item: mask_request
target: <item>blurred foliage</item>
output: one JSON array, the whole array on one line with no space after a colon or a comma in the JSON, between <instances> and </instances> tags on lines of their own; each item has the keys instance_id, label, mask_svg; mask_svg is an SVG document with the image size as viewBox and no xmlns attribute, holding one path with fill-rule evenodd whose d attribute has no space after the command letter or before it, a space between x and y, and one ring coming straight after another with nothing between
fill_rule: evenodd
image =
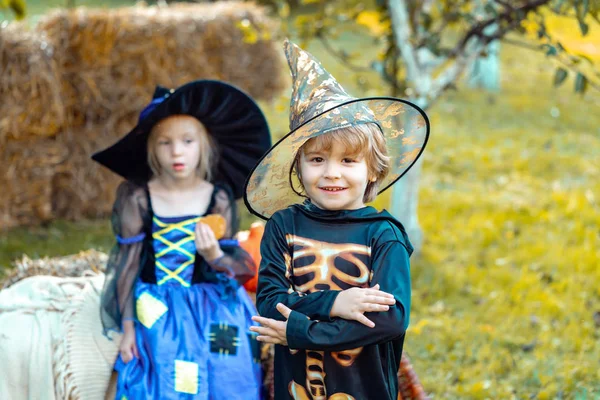
<instances>
[{"instance_id":1,"label":"blurred foliage","mask_svg":"<svg viewBox=\"0 0 600 400\"><path fill-rule=\"evenodd\" d=\"M0 0L0 16L3 10L9 10L13 13L15 18L18 20L25 18L26 14L26 0Z\"/></svg>"},{"instance_id":2,"label":"blurred foliage","mask_svg":"<svg viewBox=\"0 0 600 400\"><path fill-rule=\"evenodd\" d=\"M328 50L355 72L371 69L376 70L388 84L392 95L410 96L414 89L407 80L406 55L402 54L395 37L390 15L391 7L405 7L408 15L408 26L395 28L410 30L410 44L418 54L416 58L418 63L426 59L441 66L465 54L475 39L484 45L493 40L507 38L523 40L522 45L545 53L556 69L558 78L566 73L576 75L574 90L583 93L590 87L600 88L600 74L594 63L593 53L599 52L593 41L588 41L587 48L570 46L565 42L577 40L580 44L594 26L597 30L600 19L600 2L596 0L417 0L375 1L347 0L334 2L325 0L262 0L261 3L270 5L282 18L288 18L291 9L293 29L299 33L303 46L315 39L324 43ZM380 49L378 55L362 66L356 63L357 54L354 49L334 47L330 44L346 31L354 31L362 28L372 37L372 45ZM561 30L555 22L559 19L566 20L572 27L568 30ZM554 79L555 84L563 83L560 79ZM456 86L451 84L445 89L451 89ZM439 68L433 75L441 72L443 68Z\"/></svg>"}]
</instances>

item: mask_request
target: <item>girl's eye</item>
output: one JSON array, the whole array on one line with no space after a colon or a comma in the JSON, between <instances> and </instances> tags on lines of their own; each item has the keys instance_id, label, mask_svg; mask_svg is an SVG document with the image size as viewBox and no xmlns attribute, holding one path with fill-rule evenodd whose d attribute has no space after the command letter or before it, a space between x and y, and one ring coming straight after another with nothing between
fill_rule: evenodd
<instances>
[{"instance_id":1,"label":"girl's eye","mask_svg":"<svg viewBox=\"0 0 600 400\"><path fill-rule=\"evenodd\" d=\"M309 161L314 162L322 162L323 160L323 158L321 157L314 157Z\"/></svg>"},{"instance_id":2,"label":"girl's eye","mask_svg":"<svg viewBox=\"0 0 600 400\"><path fill-rule=\"evenodd\" d=\"M350 158L346 158L342 160L345 163L351 163L355 162L355 160Z\"/></svg>"},{"instance_id":3,"label":"girl's eye","mask_svg":"<svg viewBox=\"0 0 600 400\"><path fill-rule=\"evenodd\" d=\"M193 143L193 139L186 139L185 138L184 143L189 144Z\"/></svg>"},{"instance_id":4,"label":"girl's eye","mask_svg":"<svg viewBox=\"0 0 600 400\"><path fill-rule=\"evenodd\" d=\"M167 145L170 143L167 141L161 141L160 140L159 145Z\"/></svg>"}]
</instances>

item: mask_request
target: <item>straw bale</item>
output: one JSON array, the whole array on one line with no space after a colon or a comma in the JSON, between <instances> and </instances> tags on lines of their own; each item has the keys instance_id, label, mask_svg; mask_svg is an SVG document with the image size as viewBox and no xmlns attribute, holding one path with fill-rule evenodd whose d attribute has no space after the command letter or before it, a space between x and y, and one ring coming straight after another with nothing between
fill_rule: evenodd
<instances>
[{"instance_id":1,"label":"straw bale","mask_svg":"<svg viewBox=\"0 0 600 400\"><path fill-rule=\"evenodd\" d=\"M47 257L39 259L32 259L25 255L20 259L14 262L14 267L9 274L0 281L0 289L6 288L25 278L33 276L42 275L62 277L79 277L91 274L104 273L108 258L108 254L92 249L77 254L60 257Z\"/></svg>"},{"instance_id":2,"label":"straw bale","mask_svg":"<svg viewBox=\"0 0 600 400\"><path fill-rule=\"evenodd\" d=\"M64 110L61 98L60 87L60 79L57 65L53 58L53 49L43 33L30 31L25 25L16 23L0 26L0 70L2 74L0 81L0 136L0 148L10 139L17 139L24 140L32 136L52 136L57 134L64 125Z\"/></svg>"},{"instance_id":3,"label":"straw bale","mask_svg":"<svg viewBox=\"0 0 600 400\"><path fill-rule=\"evenodd\" d=\"M91 160L90 156L94 151L112 144L115 138L108 135L99 138L94 126L85 126L67 131L58 137L57 141L62 144L69 154L64 166L53 176L51 184L52 188L52 208L54 217L74 220L81 217L92 218L104 217L110 214L114 200L117 187L122 180L119 176ZM127 131L131 126L126 120L116 124L117 130L121 132Z\"/></svg>"},{"instance_id":4,"label":"straw bale","mask_svg":"<svg viewBox=\"0 0 600 400\"><path fill-rule=\"evenodd\" d=\"M183 4L166 7L142 6L104 10L80 8L55 12L40 21L36 29L47 34L55 48L55 57L59 63L63 79L63 90L66 106L75 123L101 123L110 128L115 122L129 116L131 123L148 101L155 85L174 87L195 79L220 79L238 86L257 99L270 99L280 92L285 83L282 73L283 62L279 46L270 39L270 34L276 29L273 22L266 17L264 9L248 3L223 2L211 4ZM245 42L250 31L256 33L254 43Z\"/></svg>"},{"instance_id":5,"label":"straw bale","mask_svg":"<svg viewBox=\"0 0 600 400\"><path fill-rule=\"evenodd\" d=\"M51 139L40 137L29 140L26 145L18 141L10 141L4 144L0 157L0 163L3 167L0 173L0 186L2 190L0 194L0 228L4 229L23 224L36 224L50 220L53 216L51 201L52 189L50 182L53 176L60 167L65 165L68 157L68 151L63 145Z\"/></svg>"},{"instance_id":6,"label":"straw bale","mask_svg":"<svg viewBox=\"0 0 600 400\"><path fill-rule=\"evenodd\" d=\"M115 9L89 9L59 10L41 19L33 32L18 33L25 29L10 25L0 34L0 63L8 65L9 80L0 80L0 89L8 94L9 102L0 104L0 161L9 168L0 177L0 186L5 188L0 194L0 230L19 225L35 224L58 217L73 219L106 216L110 211L119 178L89 160L92 153L114 142L134 126L140 111L150 100L155 84L174 88L191 80L204 78L228 81L246 91L256 99L272 99L285 86L284 61L279 46L270 37L278 29L260 6L239 2L224 2L213 4L179 4L167 7L143 6ZM4 145L2 137L9 127L22 136L11 133ZM40 135L54 136L53 140L43 139Z\"/></svg>"}]
</instances>

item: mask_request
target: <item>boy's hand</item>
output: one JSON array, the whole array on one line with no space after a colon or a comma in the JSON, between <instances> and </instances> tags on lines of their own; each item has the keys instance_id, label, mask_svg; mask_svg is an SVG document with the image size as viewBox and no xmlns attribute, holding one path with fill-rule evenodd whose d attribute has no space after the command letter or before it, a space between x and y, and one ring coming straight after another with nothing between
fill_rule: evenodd
<instances>
[{"instance_id":1,"label":"boy's hand","mask_svg":"<svg viewBox=\"0 0 600 400\"><path fill-rule=\"evenodd\" d=\"M396 301L393 295L379 290L380 286L378 284L371 288L353 288L341 291L336 298L330 312L330 317L337 317L349 320L354 320L372 328L376 325L363 314L366 312L384 312L389 310L389 306L394 305Z\"/></svg>"},{"instance_id":2,"label":"boy's hand","mask_svg":"<svg viewBox=\"0 0 600 400\"><path fill-rule=\"evenodd\" d=\"M284 317L286 321L279 321L272 319L256 316L252 317L252 320L260 324L262 326L251 326L250 330L259 334L256 339L261 342L277 344L287 346L287 338L286 333L287 327L287 320L291 314L292 310L280 303L278 303L276 308Z\"/></svg>"}]
</instances>

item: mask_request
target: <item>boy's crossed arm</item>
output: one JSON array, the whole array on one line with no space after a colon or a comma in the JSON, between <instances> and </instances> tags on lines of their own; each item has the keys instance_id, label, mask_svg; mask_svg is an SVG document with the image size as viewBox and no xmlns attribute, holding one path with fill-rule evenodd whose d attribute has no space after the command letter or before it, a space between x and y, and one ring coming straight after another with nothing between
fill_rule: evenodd
<instances>
[{"instance_id":1,"label":"boy's crossed arm","mask_svg":"<svg viewBox=\"0 0 600 400\"><path fill-rule=\"evenodd\" d=\"M395 304L393 296L380 290L378 285L372 288L354 288L343 291L329 290L303 294L290 290L292 283L286 275L286 262L284 254L288 253L286 238L273 221L269 221L266 225L261 248L261 257L256 304L260 315L267 318L277 320L284 320L282 315L276 308L277 304L281 304L308 317L312 320L331 321L331 318L337 317L356 320L368 326L373 326L373 323L364 316L364 312L386 311L390 306Z\"/></svg>"},{"instance_id":2,"label":"boy's crossed arm","mask_svg":"<svg viewBox=\"0 0 600 400\"><path fill-rule=\"evenodd\" d=\"M279 314L277 320L273 318L255 317L253 318L263 326L250 328L261 335L257 338L262 341L290 346L295 349L306 349L332 351L340 351L378 343L387 342L403 335L408 324L410 305L410 276L409 255L403 244L398 241L391 241L382 245L375 251L373 260L374 276L372 282L380 286L383 291L394 294L395 302L395 307L391 307L387 312L377 312L367 315L374 323L374 327L369 327L360 322L343 319L336 319L332 321L312 321L305 315L298 310L294 312L283 304L274 304L271 315L275 313ZM281 321L282 317L287 321Z\"/></svg>"}]
</instances>

